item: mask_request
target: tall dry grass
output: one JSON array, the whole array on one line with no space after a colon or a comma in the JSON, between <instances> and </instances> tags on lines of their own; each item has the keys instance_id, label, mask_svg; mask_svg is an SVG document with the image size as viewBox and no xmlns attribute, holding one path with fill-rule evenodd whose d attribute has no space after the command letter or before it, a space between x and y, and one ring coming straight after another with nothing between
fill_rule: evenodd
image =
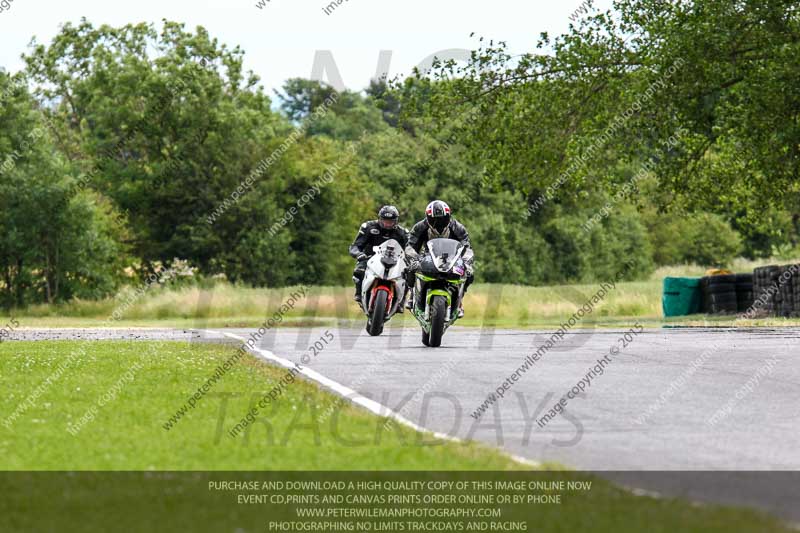
<instances>
[{"instance_id":1,"label":"tall dry grass","mask_svg":"<svg viewBox=\"0 0 800 533\"><path fill-rule=\"evenodd\" d=\"M226 284L219 284L211 288L154 289L127 307L123 307L129 293L122 293L117 298L98 301L75 301L59 306L34 306L24 311L20 316L39 317L81 317L101 320L110 317L117 310L124 308L120 319L128 320L243 318L267 317L276 312L297 288L267 289L248 288ZM479 284L472 287L464 303L470 318L523 324L530 321L570 316L599 290L599 284L568 285L551 287L537 287ZM598 317L656 316L660 310L660 283L653 281L617 284L595 311ZM285 315L291 318L320 318L359 319L363 316L352 299L352 289L348 287L312 287L295 308Z\"/></svg>"},{"instance_id":2,"label":"tall dry grass","mask_svg":"<svg viewBox=\"0 0 800 533\"><path fill-rule=\"evenodd\" d=\"M231 319L241 322L259 322L275 313L297 288L293 287L277 289L250 288L224 283L219 283L209 288L190 287L180 288L154 288L136 300L129 307L124 305L134 289L121 292L117 297L99 301L73 301L67 304L34 306L20 312L15 316L44 318L73 317L102 320L111 316L114 311L123 308L122 321L148 321L187 319ZM540 287L478 284L471 289L465 302L467 317L463 324L482 324L489 321L499 324L520 325L557 322L567 319L596 293L600 283ZM620 318L660 318L662 281L665 276L702 276L707 269L696 265L679 265L659 268L647 281L619 283L583 321L599 321ZM363 319L363 315L352 300L352 287L312 287L298 305L285 316L291 319L318 318ZM786 262L777 260L750 261L738 258L731 267L735 272L748 272L758 266Z\"/></svg>"}]
</instances>

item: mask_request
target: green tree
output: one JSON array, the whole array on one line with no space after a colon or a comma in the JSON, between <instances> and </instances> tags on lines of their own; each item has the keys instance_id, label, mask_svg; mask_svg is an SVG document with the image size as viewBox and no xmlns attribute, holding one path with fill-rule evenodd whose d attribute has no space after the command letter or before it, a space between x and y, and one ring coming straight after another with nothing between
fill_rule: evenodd
<instances>
[{"instance_id":1,"label":"green tree","mask_svg":"<svg viewBox=\"0 0 800 533\"><path fill-rule=\"evenodd\" d=\"M290 130L290 124L270 109L270 101L257 86L258 78L242 71L243 53L238 48L231 50L210 37L202 27L190 34L179 23L165 22L160 33L148 24L96 28L84 19L77 27L67 23L49 46L35 45L26 59L30 74L40 87L41 98L58 103L53 116L62 125L58 144L91 178L92 186L112 198L119 208L130 213L135 253L147 262L182 257L208 271L217 260L237 248L242 224L253 220L233 205L211 226L205 219L255 171L255 181L268 180L274 169L263 162L281 143Z\"/></svg>"},{"instance_id":2,"label":"green tree","mask_svg":"<svg viewBox=\"0 0 800 533\"><path fill-rule=\"evenodd\" d=\"M732 2L721 0L667 3L657 0L619 0L611 12L593 12L556 39L543 34L536 47L553 53L534 52L513 58L503 43L483 42L472 63L464 68L441 67L435 84L424 78L407 79L401 93L411 95L401 108L409 115L418 115L420 106L443 127L450 116L469 106L481 106L481 118L461 139L477 159L484 161L490 176L510 189L521 190L531 203L553 186L557 192L550 201L569 203L593 183L613 191L619 174L611 171L621 160L630 163L653 157L658 163L655 176L674 206L730 214L747 209L751 219L778 207L796 214L800 189L800 130L797 125L800 96L795 89L800 79L800 11L795 3L778 0ZM433 94L407 87L433 88ZM678 143L666 143L673 136Z\"/></svg>"},{"instance_id":3,"label":"green tree","mask_svg":"<svg viewBox=\"0 0 800 533\"><path fill-rule=\"evenodd\" d=\"M369 100L357 93L350 91L338 92L330 86L317 81L301 79L290 79L284 85L282 93L278 93L281 103L281 107L291 121L306 124L305 133L309 136L323 135L335 139L345 141L356 141L366 133L373 133L387 130L388 126L382 119L380 110ZM316 119L311 117L317 112Z\"/></svg>"},{"instance_id":4,"label":"green tree","mask_svg":"<svg viewBox=\"0 0 800 533\"><path fill-rule=\"evenodd\" d=\"M121 243L126 237L125 220L102 195L81 188L72 168L54 149L48 125L44 123L34 101L24 88L19 88L6 98L0 108L0 150L8 156L0 165L0 302L4 307L20 307L31 303L64 301L74 297L95 298L110 294L118 287L125 263L125 246ZM4 92L13 81L4 74L0 74L0 91Z\"/></svg>"}]
</instances>

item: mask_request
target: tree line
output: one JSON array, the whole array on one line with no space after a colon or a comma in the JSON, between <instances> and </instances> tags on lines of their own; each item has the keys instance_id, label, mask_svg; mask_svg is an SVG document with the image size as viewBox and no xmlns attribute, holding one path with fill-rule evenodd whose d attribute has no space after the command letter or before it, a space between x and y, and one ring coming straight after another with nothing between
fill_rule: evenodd
<instances>
[{"instance_id":1,"label":"tree line","mask_svg":"<svg viewBox=\"0 0 800 533\"><path fill-rule=\"evenodd\" d=\"M179 259L196 268L196 280L223 276L232 282L260 286L348 284L353 264L346 251L360 224L385 204L396 204L407 227L423 217L424 206L435 197L445 200L470 231L476 252L479 282L541 284L608 279L624 261L632 261L629 279L644 278L660 265L688 262L722 266L736 256L758 257L792 253L798 239L798 92L798 12L783 2L680 2L665 10L663 2L623 0L615 12L587 14L568 34L539 42L553 51L512 58L503 45L483 41L468 65L437 64L433 76L414 75L392 82L375 80L362 92L342 91L312 80L289 79L277 95L267 95L257 76L242 69L244 51L219 43L201 26L192 31L175 22L94 27L88 20L65 25L49 44L31 43L22 72L0 74L0 305L6 307L107 296ZM709 20L719 29L711 34L703 29Z\"/></svg>"}]
</instances>

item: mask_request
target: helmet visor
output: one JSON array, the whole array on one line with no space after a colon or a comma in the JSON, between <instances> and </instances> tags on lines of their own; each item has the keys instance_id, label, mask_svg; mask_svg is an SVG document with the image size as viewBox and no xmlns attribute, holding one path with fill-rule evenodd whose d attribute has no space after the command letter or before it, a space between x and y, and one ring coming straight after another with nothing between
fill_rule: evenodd
<instances>
[{"instance_id":1,"label":"helmet visor","mask_svg":"<svg viewBox=\"0 0 800 533\"><path fill-rule=\"evenodd\" d=\"M441 216L443 217L430 217L429 222L432 228L438 233L442 233L447 227L450 221L449 217Z\"/></svg>"},{"instance_id":2,"label":"helmet visor","mask_svg":"<svg viewBox=\"0 0 800 533\"><path fill-rule=\"evenodd\" d=\"M395 219L387 219L383 218L385 219L380 219L380 222L381 226L385 229L391 229L397 226L397 220Z\"/></svg>"}]
</instances>

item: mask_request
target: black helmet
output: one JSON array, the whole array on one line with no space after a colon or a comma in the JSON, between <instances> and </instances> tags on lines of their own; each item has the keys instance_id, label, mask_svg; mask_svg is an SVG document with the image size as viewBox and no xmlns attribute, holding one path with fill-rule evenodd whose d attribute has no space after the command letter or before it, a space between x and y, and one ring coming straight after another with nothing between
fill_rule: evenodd
<instances>
[{"instance_id":1,"label":"black helmet","mask_svg":"<svg viewBox=\"0 0 800 533\"><path fill-rule=\"evenodd\" d=\"M381 227L385 229L391 229L397 226L399 219L399 212L397 208L388 204L387 206L384 206L379 210L378 215Z\"/></svg>"},{"instance_id":2,"label":"black helmet","mask_svg":"<svg viewBox=\"0 0 800 533\"><path fill-rule=\"evenodd\" d=\"M426 219L429 227L441 234L448 226L451 220L451 211L449 206L444 202L439 200L435 200L428 205L426 209Z\"/></svg>"}]
</instances>

